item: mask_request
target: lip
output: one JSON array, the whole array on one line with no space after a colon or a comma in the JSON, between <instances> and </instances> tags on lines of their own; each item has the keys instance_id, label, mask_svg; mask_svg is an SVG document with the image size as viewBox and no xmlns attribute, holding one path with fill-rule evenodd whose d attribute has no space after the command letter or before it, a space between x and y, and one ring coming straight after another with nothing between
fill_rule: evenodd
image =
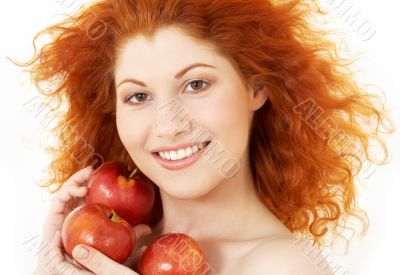
<instances>
[{"instance_id":1,"label":"lip","mask_svg":"<svg viewBox=\"0 0 400 275\"><path fill-rule=\"evenodd\" d=\"M207 145L204 147L199 151L186 158L178 160L169 160L163 159L159 156L158 152L156 153L152 153L153 156L158 162L161 166L169 170L177 170L182 169L194 164L202 155L205 150L209 145L212 141L208 141Z\"/></svg>"},{"instance_id":2,"label":"lip","mask_svg":"<svg viewBox=\"0 0 400 275\"><path fill-rule=\"evenodd\" d=\"M186 148L190 146L190 147L196 145L202 144L205 142L210 142L208 141L204 141L200 142L191 142L183 144L172 146L165 146L156 148L150 151L152 153L157 153L161 151L177 151L180 149Z\"/></svg>"}]
</instances>

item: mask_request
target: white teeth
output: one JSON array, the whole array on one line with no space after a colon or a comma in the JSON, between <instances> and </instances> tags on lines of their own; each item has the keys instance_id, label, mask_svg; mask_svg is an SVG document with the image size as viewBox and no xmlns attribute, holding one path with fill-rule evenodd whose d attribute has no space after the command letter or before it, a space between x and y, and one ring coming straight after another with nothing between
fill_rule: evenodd
<instances>
[{"instance_id":1,"label":"white teeth","mask_svg":"<svg viewBox=\"0 0 400 275\"><path fill-rule=\"evenodd\" d=\"M192 148L186 148L185 153L186 156L188 157L192 155Z\"/></svg>"},{"instance_id":2,"label":"white teeth","mask_svg":"<svg viewBox=\"0 0 400 275\"><path fill-rule=\"evenodd\" d=\"M204 148L205 144L206 143L202 143L204 144L194 145L190 147L180 149L177 151L168 151L160 152L158 153L161 158L163 159L172 160L176 160L185 158L190 156L195 153Z\"/></svg>"},{"instance_id":3,"label":"white teeth","mask_svg":"<svg viewBox=\"0 0 400 275\"><path fill-rule=\"evenodd\" d=\"M177 160L178 158L177 153L174 151L170 151L170 154L171 160Z\"/></svg>"},{"instance_id":4,"label":"white teeth","mask_svg":"<svg viewBox=\"0 0 400 275\"><path fill-rule=\"evenodd\" d=\"M186 156L185 151L186 153L185 149L179 149L178 152L178 158L181 159L185 157Z\"/></svg>"}]
</instances>

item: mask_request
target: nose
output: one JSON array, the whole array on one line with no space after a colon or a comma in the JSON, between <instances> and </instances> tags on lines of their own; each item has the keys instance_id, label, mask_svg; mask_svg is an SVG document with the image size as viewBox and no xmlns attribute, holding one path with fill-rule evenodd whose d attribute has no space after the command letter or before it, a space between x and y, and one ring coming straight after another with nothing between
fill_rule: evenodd
<instances>
[{"instance_id":1,"label":"nose","mask_svg":"<svg viewBox=\"0 0 400 275\"><path fill-rule=\"evenodd\" d=\"M189 128L190 130L190 120L187 120L181 117L172 115L165 112L163 112L159 111L156 117L154 128L154 132L157 137L165 137L169 138L181 135L188 131Z\"/></svg>"}]
</instances>

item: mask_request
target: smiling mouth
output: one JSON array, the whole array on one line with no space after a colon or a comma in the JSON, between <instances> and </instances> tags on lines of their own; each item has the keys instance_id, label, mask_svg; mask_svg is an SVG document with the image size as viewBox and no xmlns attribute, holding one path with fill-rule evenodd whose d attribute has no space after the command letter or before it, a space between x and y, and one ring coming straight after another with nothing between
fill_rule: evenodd
<instances>
[{"instance_id":1,"label":"smiling mouth","mask_svg":"<svg viewBox=\"0 0 400 275\"><path fill-rule=\"evenodd\" d=\"M167 156L163 153L164 154L160 154L160 152L156 152L152 153L153 156L159 164L160 165L164 168L168 170L178 170L186 168L191 166L195 164L202 156L205 151L204 149L208 148L208 146L211 142L212 141L207 141L202 144L201 148L197 149L199 150L193 153L186 156L187 155L181 155L184 153L182 152L181 151L179 156L173 155L172 157L178 159L172 159L168 160L168 154ZM164 158L161 156L164 155Z\"/></svg>"},{"instance_id":2,"label":"smiling mouth","mask_svg":"<svg viewBox=\"0 0 400 275\"><path fill-rule=\"evenodd\" d=\"M152 155L164 161L172 162L176 162L190 158L195 155L204 150L211 142L211 140L208 140L201 144L197 144L190 147L184 148L177 150L158 152L156 152L152 153Z\"/></svg>"}]
</instances>

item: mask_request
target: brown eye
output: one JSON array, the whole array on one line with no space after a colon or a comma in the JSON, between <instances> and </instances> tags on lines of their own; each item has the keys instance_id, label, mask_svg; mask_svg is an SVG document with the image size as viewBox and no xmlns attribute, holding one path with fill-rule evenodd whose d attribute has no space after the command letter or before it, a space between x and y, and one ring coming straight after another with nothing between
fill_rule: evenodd
<instances>
[{"instance_id":1,"label":"brown eye","mask_svg":"<svg viewBox=\"0 0 400 275\"><path fill-rule=\"evenodd\" d=\"M141 102L146 101L146 100L148 96L147 94L140 92L138 93L136 93L128 97L127 96L126 102L129 102L133 104L141 104ZM132 100L133 99L135 100Z\"/></svg>"},{"instance_id":2,"label":"brown eye","mask_svg":"<svg viewBox=\"0 0 400 275\"><path fill-rule=\"evenodd\" d=\"M199 80L195 80L197 81L192 81L190 84L193 89L198 90L196 89L201 89L203 86L203 81Z\"/></svg>"},{"instance_id":3,"label":"brown eye","mask_svg":"<svg viewBox=\"0 0 400 275\"><path fill-rule=\"evenodd\" d=\"M207 81L201 80L194 80L190 82L189 82L187 86L194 90L195 91L201 92L205 90L207 88L208 88L209 83L205 82ZM204 88L204 84L206 84L206 88Z\"/></svg>"}]
</instances>

